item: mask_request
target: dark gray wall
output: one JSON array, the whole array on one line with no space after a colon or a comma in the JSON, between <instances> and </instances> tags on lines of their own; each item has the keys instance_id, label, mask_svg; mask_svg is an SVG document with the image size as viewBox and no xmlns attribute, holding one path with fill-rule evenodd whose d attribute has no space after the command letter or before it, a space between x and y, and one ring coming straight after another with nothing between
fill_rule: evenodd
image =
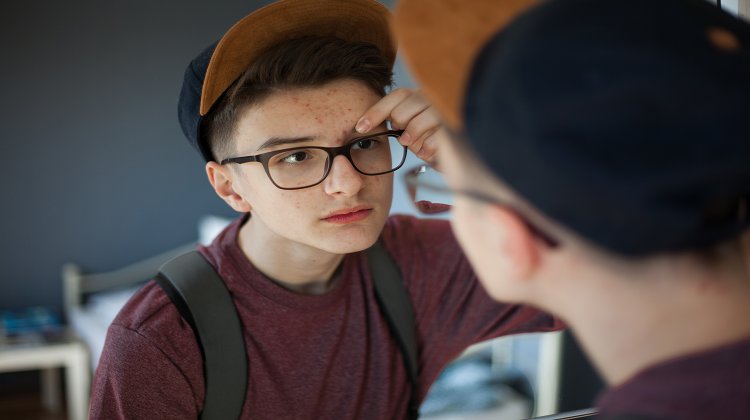
<instances>
[{"instance_id":1,"label":"dark gray wall","mask_svg":"<svg viewBox=\"0 0 750 420\"><path fill-rule=\"evenodd\" d=\"M5 4L0 22L0 88L0 197L2 201L0 223L0 309L42 305L58 309L62 307L60 265L71 260L80 264L88 271L110 270L196 239L198 218L204 214L233 215L232 211L214 195L205 177L201 160L184 139L176 119L176 103L185 66L196 54L223 34L233 23L253 9L271 1L189 0L72 1L68 2L30 0ZM399 66L397 77L402 85L410 83Z\"/></svg>"},{"instance_id":2,"label":"dark gray wall","mask_svg":"<svg viewBox=\"0 0 750 420\"><path fill-rule=\"evenodd\" d=\"M89 270L109 270L195 239L197 219L203 214L233 214L214 194L206 181L201 160L184 139L176 119L176 103L184 68L191 58L217 38L238 18L264 2L256 1L136 0L118 2L84 1L63 2L34 0L4 4L0 28L2 50L0 116L0 195L2 199L0 271L0 309L39 305L61 308L60 266L67 261L76 261Z\"/></svg>"}]
</instances>

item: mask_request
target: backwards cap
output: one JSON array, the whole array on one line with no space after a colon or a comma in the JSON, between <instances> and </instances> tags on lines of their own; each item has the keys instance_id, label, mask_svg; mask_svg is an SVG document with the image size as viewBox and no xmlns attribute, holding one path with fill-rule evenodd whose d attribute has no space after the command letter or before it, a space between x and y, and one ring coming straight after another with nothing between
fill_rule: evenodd
<instances>
[{"instance_id":1,"label":"backwards cap","mask_svg":"<svg viewBox=\"0 0 750 420\"><path fill-rule=\"evenodd\" d=\"M750 195L750 26L702 0L471 0L400 0L393 25L407 63L426 93L454 129L462 131L489 168L543 213L604 248L620 254L634 256L702 248L729 239L748 229L748 199Z\"/></svg>"},{"instance_id":2,"label":"backwards cap","mask_svg":"<svg viewBox=\"0 0 750 420\"><path fill-rule=\"evenodd\" d=\"M178 106L178 116L183 132L192 146L198 150L207 162L213 160L208 144L201 132L202 120L228 88L240 77L251 64L270 48L285 41L308 36L334 36L350 42L369 42L377 47L388 63L394 64L396 53L396 46L389 29L390 11L376 0L281 0L254 11L235 24L217 43L207 48L192 61L186 70Z\"/></svg>"}]
</instances>

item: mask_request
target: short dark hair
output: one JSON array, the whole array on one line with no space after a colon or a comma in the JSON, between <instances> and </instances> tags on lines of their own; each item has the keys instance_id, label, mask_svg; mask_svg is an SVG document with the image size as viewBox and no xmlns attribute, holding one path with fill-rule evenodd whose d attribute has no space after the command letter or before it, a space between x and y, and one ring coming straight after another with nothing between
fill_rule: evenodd
<instances>
[{"instance_id":1,"label":"short dark hair","mask_svg":"<svg viewBox=\"0 0 750 420\"><path fill-rule=\"evenodd\" d=\"M231 140L236 121L241 111L247 107L259 103L272 93L282 89L308 87L317 87L336 80L353 79L364 83L380 96L384 96L387 88L392 85L392 68L375 45L364 42L349 42L336 37L316 37L299 38L278 44L262 54L224 94L205 118L201 128L205 134L213 156L218 161L228 157L232 144Z\"/></svg>"}]
</instances>

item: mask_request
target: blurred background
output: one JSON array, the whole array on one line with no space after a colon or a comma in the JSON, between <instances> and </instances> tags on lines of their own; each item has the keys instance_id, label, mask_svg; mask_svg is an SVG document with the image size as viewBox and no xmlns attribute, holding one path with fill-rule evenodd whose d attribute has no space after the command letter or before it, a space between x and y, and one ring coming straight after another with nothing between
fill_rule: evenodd
<instances>
[{"instance_id":1,"label":"blurred background","mask_svg":"<svg viewBox=\"0 0 750 420\"><path fill-rule=\"evenodd\" d=\"M177 122L176 104L185 66L195 55L219 37L239 18L269 1L179 0L110 2L92 1L63 2L31 0L4 3L0 33L2 51L0 113L0 193L2 197L0 310L8 323L25 317L50 317L49 325L66 322L61 268L72 261L82 273L112 272L199 239L199 224L207 216L234 218L233 212L215 196L206 179L201 158L186 142ZM0 418L66 418L65 409L58 416L28 408L41 401L56 410L71 403L49 395L50 382L63 384L61 392L70 393L71 375L10 356L10 343L0 342ZM551 340L549 362L555 375L549 410L566 410L588 407L601 384L570 337ZM544 347L536 336L477 350L478 358L488 357L494 369L508 375L507 366L517 366L534 393L540 385L537 380ZM413 213L399 181L394 199L394 212ZM396 67L396 84L407 87L414 85L400 63ZM726 1L721 5L737 12L748 5L740 0ZM19 343L30 350L40 343ZM382 1L391 8L395 1Z\"/></svg>"}]
</instances>

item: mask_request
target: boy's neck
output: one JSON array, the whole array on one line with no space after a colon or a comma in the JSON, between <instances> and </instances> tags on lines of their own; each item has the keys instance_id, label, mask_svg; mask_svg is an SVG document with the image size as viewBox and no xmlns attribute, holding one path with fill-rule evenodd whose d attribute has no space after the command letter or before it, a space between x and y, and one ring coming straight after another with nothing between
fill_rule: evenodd
<instances>
[{"instance_id":1,"label":"boy's neck","mask_svg":"<svg viewBox=\"0 0 750 420\"><path fill-rule=\"evenodd\" d=\"M238 244L245 255L258 270L283 287L296 292L315 295L325 293L334 286L338 277L335 275L345 255L329 253L279 236L269 230L261 223L254 221L251 216L240 229L238 237Z\"/></svg>"},{"instance_id":2,"label":"boy's neck","mask_svg":"<svg viewBox=\"0 0 750 420\"><path fill-rule=\"evenodd\" d=\"M645 369L671 359L707 350L750 338L750 276L740 270L733 273L717 272L714 278L693 278L677 277L665 279L631 278L619 278L612 282L590 281L584 294L573 299L579 302L568 305L565 318L609 386L619 385Z\"/></svg>"}]
</instances>

